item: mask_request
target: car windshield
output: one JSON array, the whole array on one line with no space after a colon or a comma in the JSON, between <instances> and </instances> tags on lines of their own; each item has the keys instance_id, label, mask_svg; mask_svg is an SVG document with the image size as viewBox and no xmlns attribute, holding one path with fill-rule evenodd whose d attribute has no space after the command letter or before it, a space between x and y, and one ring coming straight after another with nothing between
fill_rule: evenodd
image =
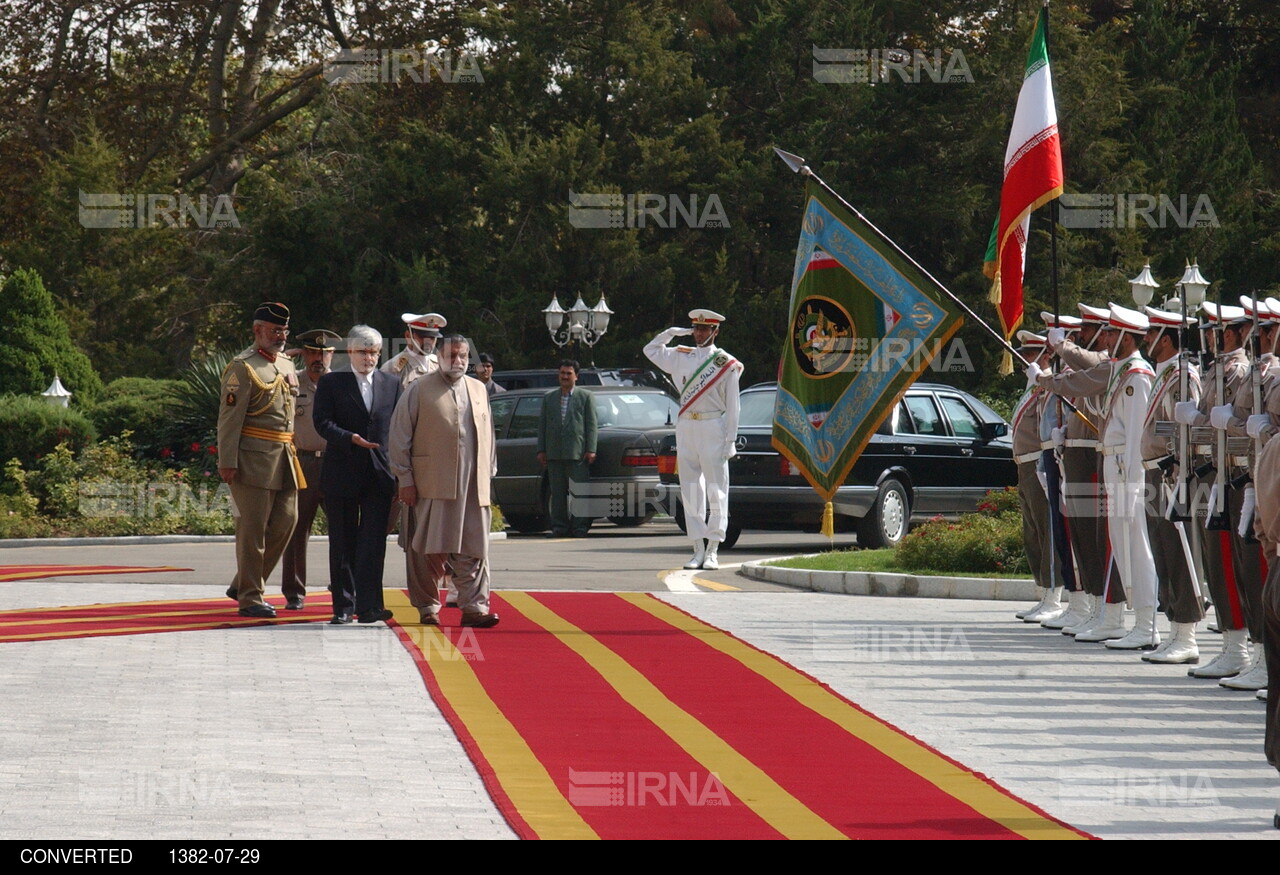
<instances>
[{"instance_id":1,"label":"car windshield","mask_svg":"<svg viewBox=\"0 0 1280 875\"><path fill-rule=\"evenodd\" d=\"M638 393L597 393L592 394L599 427L613 427L645 429L669 425L675 422L678 409L676 402L665 394L652 392Z\"/></svg>"},{"instance_id":2,"label":"car windshield","mask_svg":"<svg viewBox=\"0 0 1280 875\"><path fill-rule=\"evenodd\" d=\"M740 397L740 415L739 422L740 426L749 426L762 427L771 426L774 418L775 394L773 390L742 393Z\"/></svg>"}]
</instances>

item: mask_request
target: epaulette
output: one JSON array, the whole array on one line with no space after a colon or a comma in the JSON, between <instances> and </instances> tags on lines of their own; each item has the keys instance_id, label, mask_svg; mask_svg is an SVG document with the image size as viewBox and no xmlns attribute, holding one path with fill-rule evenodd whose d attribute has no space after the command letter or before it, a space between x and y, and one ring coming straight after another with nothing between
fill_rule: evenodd
<instances>
[{"instance_id":1,"label":"epaulette","mask_svg":"<svg viewBox=\"0 0 1280 875\"><path fill-rule=\"evenodd\" d=\"M692 347L682 346L675 346L676 351L687 354L694 353L696 348Z\"/></svg>"}]
</instances>

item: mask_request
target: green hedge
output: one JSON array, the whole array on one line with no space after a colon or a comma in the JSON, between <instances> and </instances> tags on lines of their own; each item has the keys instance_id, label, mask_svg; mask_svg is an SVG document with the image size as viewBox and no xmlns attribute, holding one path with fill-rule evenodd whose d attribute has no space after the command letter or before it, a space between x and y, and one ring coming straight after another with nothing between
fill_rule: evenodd
<instances>
[{"instance_id":1,"label":"green hedge","mask_svg":"<svg viewBox=\"0 0 1280 875\"><path fill-rule=\"evenodd\" d=\"M130 377L114 380L105 387L98 401L87 412L100 437L117 437L128 431L132 433L132 442L141 458L159 458L160 450L178 439L174 425L174 408L181 381Z\"/></svg>"},{"instance_id":2,"label":"green hedge","mask_svg":"<svg viewBox=\"0 0 1280 875\"><path fill-rule=\"evenodd\" d=\"M977 572L1025 576L1030 574L1022 539L1022 521L1016 490L1008 489L988 494L975 514L968 514L953 522L941 519L934 519L914 529L896 548L896 560L903 568L914 571L929 570L959 574Z\"/></svg>"},{"instance_id":3,"label":"green hedge","mask_svg":"<svg viewBox=\"0 0 1280 875\"><path fill-rule=\"evenodd\" d=\"M96 438L95 427L84 414L73 408L54 407L42 399L23 396L0 396L0 465L16 457L24 467L31 467L41 458L49 454L61 443L66 443L75 451L83 450Z\"/></svg>"}]
</instances>

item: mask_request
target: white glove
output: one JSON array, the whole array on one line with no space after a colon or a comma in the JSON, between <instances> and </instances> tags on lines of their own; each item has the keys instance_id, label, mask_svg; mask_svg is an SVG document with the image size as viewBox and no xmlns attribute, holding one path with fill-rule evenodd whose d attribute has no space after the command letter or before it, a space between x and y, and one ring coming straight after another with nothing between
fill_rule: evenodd
<instances>
[{"instance_id":1,"label":"white glove","mask_svg":"<svg viewBox=\"0 0 1280 875\"><path fill-rule=\"evenodd\" d=\"M1043 371L1037 363L1033 361L1027 367L1025 371L1027 378L1027 387L1030 388L1036 385L1038 378Z\"/></svg>"},{"instance_id":2,"label":"white glove","mask_svg":"<svg viewBox=\"0 0 1280 875\"><path fill-rule=\"evenodd\" d=\"M1037 477L1047 497L1048 491L1047 476L1045 472L1041 470L1037 470Z\"/></svg>"},{"instance_id":3,"label":"white glove","mask_svg":"<svg viewBox=\"0 0 1280 875\"><path fill-rule=\"evenodd\" d=\"M692 329L687 327L670 327L663 333L669 337L675 337L692 335Z\"/></svg>"},{"instance_id":4,"label":"white glove","mask_svg":"<svg viewBox=\"0 0 1280 875\"><path fill-rule=\"evenodd\" d=\"M1180 401L1175 404L1174 413L1174 418L1176 422L1186 425L1193 425L1198 417L1199 411L1196 402L1190 401Z\"/></svg>"},{"instance_id":5,"label":"white glove","mask_svg":"<svg viewBox=\"0 0 1280 875\"><path fill-rule=\"evenodd\" d=\"M1215 482L1211 487L1206 506L1207 511L1210 515L1215 512L1217 507L1217 485Z\"/></svg>"},{"instance_id":6,"label":"white glove","mask_svg":"<svg viewBox=\"0 0 1280 875\"><path fill-rule=\"evenodd\" d=\"M1268 414L1251 414L1246 421L1246 432L1250 438L1257 438L1265 427L1269 424L1270 418Z\"/></svg>"},{"instance_id":7,"label":"white glove","mask_svg":"<svg viewBox=\"0 0 1280 875\"><path fill-rule=\"evenodd\" d=\"M1066 331L1059 327L1055 327L1048 330L1046 336L1047 343L1051 348L1055 349L1066 339Z\"/></svg>"},{"instance_id":8,"label":"white glove","mask_svg":"<svg viewBox=\"0 0 1280 875\"><path fill-rule=\"evenodd\" d=\"M1060 426L1052 429L1051 434L1051 440L1055 447L1061 447L1065 445L1066 438L1065 435L1066 430L1065 427Z\"/></svg>"},{"instance_id":9,"label":"white glove","mask_svg":"<svg viewBox=\"0 0 1280 875\"><path fill-rule=\"evenodd\" d=\"M1220 405L1212 408L1210 412L1210 422L1213 428L1222 430L1226 429L1232 416L1233 409L1231 405Z\"/></svg>"},{"instance_id":10,"label":"white glove","mask_svg":"<svg viewBox=\"0 0 1280 875\"><path fill-rule=\"evenodd\" d=\"M1248 485L1245 490L1243 504L1240 515L1240 519L1237 531L1239 537L1245 538L1252 524L1254 511L1256 507L1256 493L1253 485Z\"/></svg>"},{"instance_id":11,"label":"white glove","mask_svg":"<svg viewBox=\"0 0 1280 875\"><path fill-rule=\"evenodd\" d=\"M736 456L736 448L735 443L731 442L723 445L721 452L721 456L724 460L728 461Z\"/></svg>"}]
</instances>

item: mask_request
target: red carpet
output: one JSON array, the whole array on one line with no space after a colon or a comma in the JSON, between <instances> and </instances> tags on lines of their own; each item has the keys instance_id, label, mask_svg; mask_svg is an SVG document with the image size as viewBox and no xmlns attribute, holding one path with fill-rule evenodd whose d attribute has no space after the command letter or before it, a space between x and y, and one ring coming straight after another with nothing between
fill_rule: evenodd
<instances>
[{"instance_id":1,"label":"red carpet","mask_svg":"<svg viewBox=\"0 0 1280 875\"><path fill-rule=\"evenodd\" d=\"M289 623L327 621L332 615L330 595L308 596L304 611L283 610L284 597L267 598L278 610L277 620L267 620L239 617L235 603L224 597L214 599L146 602L122 604L72 606L0 612L0 643L180 631Z\"/></svg>"},{"instance_id":2,"label":"red carpet","mask_svg":"<svg viewBox=\"0 0 1280 875\"><path fill-rule=\"evenodd\" d=\"M397 630L513 828L525 838L852 838L905 839L1081 838L1085 836L869 714L792 667L647 595L591 593L504 593L493 598L503 624L495 631L401 625ZM417 614L401 599L390 601L400 623L413 623Z\"/></svg>"},{"instance_id":3,"label":"red carpet","mask_svg":"<svg viewBox=\"0 0 1280 875\"><path fill-rule=\"evenodd\" d=\"M117 566L95 565L90 566L68 565L9 565L0 567L0 582L53 577L114 574L179 571L190 571L193 569L165 566L146 567L142 566Z\"/></svg>"}]
</instances>

